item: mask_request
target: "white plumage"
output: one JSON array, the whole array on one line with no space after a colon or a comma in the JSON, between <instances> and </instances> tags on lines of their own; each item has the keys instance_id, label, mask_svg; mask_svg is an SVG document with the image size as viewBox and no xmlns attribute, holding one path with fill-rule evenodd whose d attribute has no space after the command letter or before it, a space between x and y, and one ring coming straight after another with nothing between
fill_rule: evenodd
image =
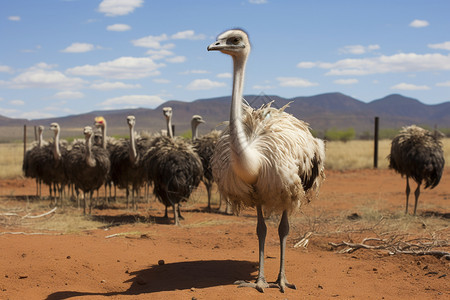
<instances>
[{"instance_id":1,"label":"white plumage","mask_svg":"<svg viewBox=\"0 0 450 300\"><path fill-rule=\"evenodd\" d=\"M323 141L312 136L306 123L283 111L287 107L277 110L268 104L256 110L243 103L242 98L246 60L250 51L250 44L247 34L241 30L230 30L221 34L214 43L208 46L208 50L218 50L233 57L233 86L229 125L223 133L218 142L212 160L213 175L221 193L228 198L237 211L244 206L256 207L258 216L257 231L259 243L259 274L255 283L240 281L236 282L241 286L253 287L262 293L266 287L278 287L283 293L286 287L295 289L295 285L288 283L285 274L284 260L287 236L289 232L288 216L290 212L304 201L310 201L318 192L321 183L325 176L324 171L325 149ZM264 273L264 248L267 229L262 211L282 213L278 230L280 239L280 271L275 283L267 283Z\"/></svg>"}]
</instances>

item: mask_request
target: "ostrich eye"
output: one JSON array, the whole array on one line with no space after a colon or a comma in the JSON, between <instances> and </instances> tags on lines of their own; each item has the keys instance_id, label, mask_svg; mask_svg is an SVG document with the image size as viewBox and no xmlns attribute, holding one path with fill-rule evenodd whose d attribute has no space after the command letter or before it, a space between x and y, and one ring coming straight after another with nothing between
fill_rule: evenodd
<instances>
[{"instance_id":1,"label":"ostrich eye","mask_svg":"<svg viewBox=\"0 0 450 300\"><path fill-rule=\"evenodd\" d=\"M233 39L233 44L238 44L239 43L241 39L236 37L236 38Z\"/></svg>"}]
</instances>

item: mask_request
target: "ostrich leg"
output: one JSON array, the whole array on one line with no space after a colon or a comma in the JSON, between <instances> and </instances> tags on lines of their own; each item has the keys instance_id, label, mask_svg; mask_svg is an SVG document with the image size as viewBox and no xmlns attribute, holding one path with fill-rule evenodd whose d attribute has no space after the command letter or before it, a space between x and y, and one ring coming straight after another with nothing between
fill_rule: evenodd
<instances>
[{"instance_id":1,"label":"ostrich leg","mask_svg":"<svg viewBox=\"0 0 450 300\"><path fill-rule=\"evenodd\" d=\"M273 286L268 284L265 278L264 271L264 254L265 240L267 232L267 227L264 220L262 209L259 204L257 207L257 217L258 215L257 224L257 232L259 244L259 271L257 279L255 283L242 280L237 281L234 283L240 285L237 287L252 287L260 292L264 292L264 288L268 288Z\"/></svg>"},{"instance_id":2,"label":"ostrich leg","mask_svg":"<svg viewBox=\"0 0 450 300\"><path fill-rule=\"evenodd\" d=\"M420 193L420 187L421 183L418 183L418 185L415 191L415 202L414 211L414 215L416 215L417 203L418 205L418 200Z\"/></svg>"},{"instance_id":3,"label":"ostrich leg","mask_svg":"<svg viewBox=\"0 0 450 300\"><path fill-rule=\"evenodd\" d=\"M284 293L286 287L293 289L297 289L295 285L288 282L285 275L285 253L286 243L287 237L289 233L289 227L288 214L286 210L284 210L282 216L279 226L278 230L280 241L280 269L277 281L276 282L280 289L280 291Z\"/></svg>"},{"instance_id":4,"label":"ostrich leg","mask_svg":"<svg viewBox=\"0 0 450 300\"><path fill-rule=\"evenodd\" d=\"M179 226L180 225L179 220L178 211L175 204L172 205L173 209L174 217L175 225Z\"/></svg>"},{"instance_id":5,"label":"ostrich leg","mask_svg":"<svg viewBox=\"0 0 450 300\"><path fill-rule=\"evenodd\" d=\"M409 213L408 212L408 203L410 191L409 181L409 177L407 175L406 178L406 185L407 183L406 188L406 205L405 214Z\"/></svg>"}]
</instances>

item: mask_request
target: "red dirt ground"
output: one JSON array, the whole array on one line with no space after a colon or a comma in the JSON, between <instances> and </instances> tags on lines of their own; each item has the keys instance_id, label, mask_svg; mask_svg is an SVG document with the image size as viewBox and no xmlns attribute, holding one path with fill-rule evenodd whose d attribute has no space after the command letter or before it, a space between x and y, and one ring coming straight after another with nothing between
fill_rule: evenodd
<instances>
[{"instance_id":1,"label":"red dirt ground","mask_svg":"<svg viewBox=\"0 0 450 300\"><path fill-rule=\"evenodd\" d=\"M0 180L0 215L0 248L0 299L139 299L286 299L450 299L450 260L429 255L390 254L385 250L361 249L351 253L339 254L327 243L346 241L361 242L364 237L381 237L385 230L398 226L398 234L405 234L404 239L415 237L438 237L448 243L450 235L449 225L450 169L447 168L439 186L432 190L422 190L417 217L403 217L405 180L390 170L364 170L328 173L319 198L291 217L291 231L288 239L286 270L288 280L297 285L297 290L288 289L283 295L278 289L266 289L264 295L251 288L238 288L232 283L238 279L254 280L257 274L258 259L255 211L249 208L237 216L204 212L205 202L185 203L182 214L185 218L179 228L163 220L164 210L162 204L141 202L138 212L128 210L121 204L102 209L94 209L92 218L105 222L104 228L67 233L37 230L33 226L7 222L6 214L19 207L26 208L25 195L34 195L35 187L33 180ZM268 228L265 270L267 281L276 280L279 264L279 249L276 218L267 219ZM293 248L294 244L308 231L314 232L307 248ZM76 208L68 208L56 214L68 213L81 214ZM346 218L354 213L364 218L353 220ZM45 216L33 222L47 222L52 216ZM448 252L450 247L434 249ZM402 228L406 222L408 237ZM376 213L372 222L371 211ZM21 231L28 234L11 234ZM377 219L380 215L384 216L382 221ZM32 215L43 213L43 209Z\"/></svg>"}]
</instances>

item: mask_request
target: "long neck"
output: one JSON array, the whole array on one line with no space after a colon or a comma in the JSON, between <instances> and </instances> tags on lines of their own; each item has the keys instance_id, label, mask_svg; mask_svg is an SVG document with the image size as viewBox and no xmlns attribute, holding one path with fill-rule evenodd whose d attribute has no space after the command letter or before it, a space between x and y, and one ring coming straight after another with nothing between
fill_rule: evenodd
<instances>
[{"instance_id":1,"label":"long neck","mask_svg":"<svg viewBox=\"0 0 450 300\"><path fill-rule=\"evenodd\" d=\"M41 130L39 130L38 143L38 148L41 148L43 139L43 131Z\"/></svg>"},{"instance_id":2,"label":"long neck","mask_svg":"<svg viewBox=\"0 0 450 300\"><path fill-rule=\"evenodd\" d=\"M167 118L167 133L170 138L173 138L173 133L172 129L171 116Z\"/></svg>"},{"instance_id":3,"label":"long neck","mask_svg":"<svg viewBox=\"0 0 450 300\"><path fill-rule=\"evenodd\" d=\"M129 153L130 161L133 163L135 163L137 159L137 153L135 143L135 139L134 126L130 126L130 134Z\"/></svg>"},{"instance_id":4,"label":"long neck","mask_svg":"<svg viewBox=\"0 0 450 300\"><path fill-rule=\"evenodd\" d=\"M198 137L198 123L195 122L191 122L192 137L192 141L195 141Z\"/></svg>"},{"instance_id":5,"label":"long neck","mask_svg":"<svg viewBox=\"0 0 450 300\"><path fill-rule=\"evenodd\" d=\"M231 149L232 165L233 169L238 176L248 184L253 184L257 181L260 166L259 153L255 150L254 150L249 142L242 123L242 101L244 80L246 57L233 57L234 76L231 107L230 114L230 125L229 123L231 142L230 140Z\"/></svg>"},{"instance_id":6,"label":"long neck","mask_svg":"<svg viewBox=\"0 0 450 300\"><path fill-rule=\"evenodd\" d=\"M102 148L105 149L106 149L106 135L107 125L105 122L101 128L102 130Z\"/></svg>"},{"instance_id":7,"label":"long neck","mask_svg":"<svg viewBox=\"0 0 450 300\"><path fill-rule=\"evenodd\" d=\"M61 154L59 144L59 130L57 130L56 132L55 130L54 145L53 152L55 161L56 160L59 160L61 158Z\"/></svg>"},{"instance_id":8,"label":"long neck","mask_svg":"<svg viewBox=\"0 0 450 300\"><path fill-rule=\"evenodd\" d=\"M96 162L92 155L92 136L87 134L85 144L86 145L86 149L85 160L88 166L93 167L96 165Z\"/></svg>"}]
</instances>

